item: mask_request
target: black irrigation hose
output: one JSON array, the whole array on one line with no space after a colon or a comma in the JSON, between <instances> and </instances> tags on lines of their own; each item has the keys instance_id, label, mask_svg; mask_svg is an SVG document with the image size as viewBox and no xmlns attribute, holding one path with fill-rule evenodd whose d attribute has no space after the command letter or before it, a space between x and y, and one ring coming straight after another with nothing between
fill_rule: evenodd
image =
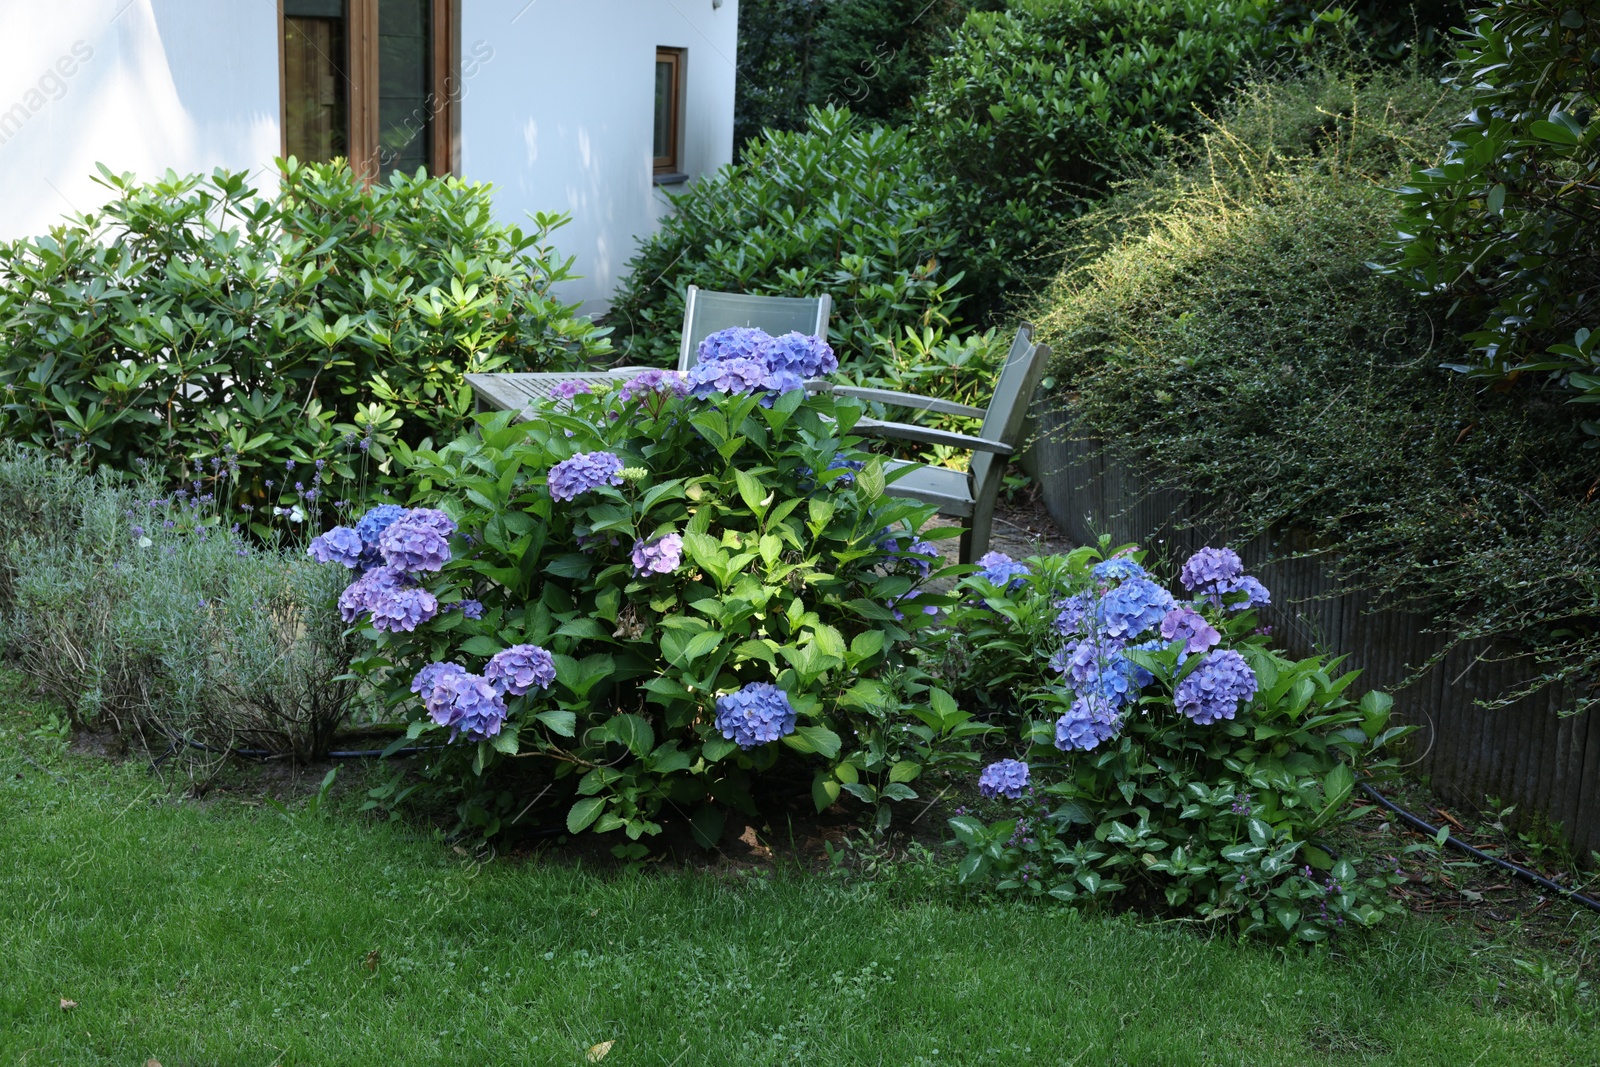
<instances>
[{"instance_id":1,"label":"black irrigation hose","mask_svg":"<svg viewBox=\"0 0 1600 1067\"><path fill-rule=\"evenodd\" d=\"M1578 893L1551 880L1503 859L1491 855L1453 836L1447 836L1447 843L1479 859L1495 865L1527 881L1554 892L1560 896L1600 913L1600 902ZM1437 839L1440 831L1420 818L1394 804L1364 781L1360 786L1367 795L1415 829Z\"/></svg>"}]
</instances>

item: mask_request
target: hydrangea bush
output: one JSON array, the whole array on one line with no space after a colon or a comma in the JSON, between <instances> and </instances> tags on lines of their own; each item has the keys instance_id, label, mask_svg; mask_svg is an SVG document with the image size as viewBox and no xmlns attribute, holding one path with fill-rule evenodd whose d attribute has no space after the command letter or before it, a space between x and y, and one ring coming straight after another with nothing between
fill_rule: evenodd
<instances>
[{"instance_id":1,"label":"hydrangea bush","mask_svg":"<svg viewBox=\"0 0 1600 1067\"><path fill-rule=\"evenodd\" d=\"M1140 553L1103 544L1058 558L1031 560L1019 586L995 560L956 588L970 594L949 618L965 627L960 641L1016 648L1037 634L1041 601L1053 608L1052 635L1030 651L1049 679L1026 700L1047 715L1027 718L1020 731L1026 759L993 763L977 780L991 817L963 810L949 822L966 854L959 868L961 881L1088 905L1114 900L1232 923L1244 934L1319 941L1347 926L1370 926L1395 909L1385 890L1398 879L1393 864L1360 875L1351 856L1338 857L1325 840L1330 829L1365 812L1349 802L1358 774L1381 774L1394 766L1380 751L1413 728L1390 725L1390 698L1370 691L1357 702L1346 695L1357 673L1336 674L1337 659L1292 660L1273 650L1253 608L1271 598L1230 549L1202 549L1183 565L1175 592L1144 571Z\"/></svg>"},{"instance_id":2,"label":"hydrangea bush","mask_svg":"<svg viewBox=\"0 0 1600 1067\"><path fill-rule=\"evenodd\" d=\"M922 686L904 665L903 644L949 601L923 587L942 573L920 528L933 509L886 496L883 464L853 447L859 403L806 393L800 381L837 365L817 340L726 331L707 340L700 365L686 377L654 370L611 388L568 391L519 424L507 413L479 416L479 431L435 450L400 453L429 508L368 513L351 531L331 531L311 546L312 554L353 571L340 607L372 644L359 664L410 722L409 743L437 737L430 775L464 793L463 816L490 834L528 808L544 788L566 806L568 830L623 831L632 839L658 832L664 807L689 815L702 842L716 839L726 806L755 813L752 788L762 775L808 781L819 809L849 794L874 807L880 825L890 818L889 802L916 798L915 780L943 758L976 760L966 739L982 731L946 692ZM534 776L494 775L495 766L513 759ZM749 363L736 385L721 389L723 369Z\"/></svg>"}]
</instances>

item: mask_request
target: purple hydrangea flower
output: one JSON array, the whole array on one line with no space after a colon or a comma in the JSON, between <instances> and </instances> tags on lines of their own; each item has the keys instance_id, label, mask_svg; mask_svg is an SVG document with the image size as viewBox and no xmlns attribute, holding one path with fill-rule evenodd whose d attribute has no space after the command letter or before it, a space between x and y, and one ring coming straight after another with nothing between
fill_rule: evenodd
<instances>
[{"instance_id":1,"label":"purple hydrangea flower","mask_svg":"<svg viewBox=\"0 0 1600 1067\"><path fill-rule=\"evenodd\" d=\"M408 509L395 504L382 504L374 507L367 511L356 524L355 530L365 545L376 551L380 536L388 526L405 515Z\"/></svg>"},{"instance_id":2,"label":"purple hydrangea flower","mask_svg":"<svg viewBox=\"0 0 1600 1067\"><path fill-rule=\"evenodd\" d=\"M606 485L621 486L623 464L620 458L609 452L578 453L554 466L548 472L549 491L553 500L569 501L582 494Z\"/></svg>"},{"instance_id":3,"label":"purple hydrangea flower","mask_svg":"<svg viewBox=\"0 0 1600 1067\"><path fill-rule=\"evenodd\" d=\"M1020 798L1030 785L1030 769L1027 763L1013 759L1005 759L990 764L980 773L979 784L980 794L988 798L1003 797L1014 800Z\"/></svg>"},{"instance_id":4,"label":"purple hydrangea flower","mask_svg":"<svg viewBox=\"0 0 1600 1067\"><path fill-rule=\"evenodd\" d=\"M899 538L890 537L881 542L892 563L908 563L922 579L930 576L934 561L941 560L941 555L937 546L926 540L911 539L908 547L902 547L904 542Z\"/></svg>"},{"instance_id":5,"label":"purple hydrangea flower","mask_svg":"<svg viewBox=\"0 0 1600 1067\"><path fill-rule=\"evenodd\" d=\"M1091 571L1093 577L1099 582L1126 581L1147 576L1145 569L1136 562L1125 557L1114 557L1096 564Z\"/></svg>"},{"instance_id":6,"label":"purple hydrangea flower","mask_svg":"<svg viewBox=\"0 0 1600 1067\"><path fill-rule=\"evenodd\" d=\"M571 401L577 394L592 394L592 389L585 381L570 379L565 379L555 384L550 391L551 396L559 400Z\"/></svg>"},{"instance_id":7,"label":"purple hydrangea flower","mask_svg":"<svg viewBox=\"0 0 1600 1067\"><path fill-rule=\"evenodd\" d=\"M631 555L636 575L642 577L671 573L681 565L683 542L681 535L672 533L652 541L636 540Z\"/></svg>"},{"instance_id":8,"label":"purple hydrangea flower","mask_svg":"<svg viewBox=\"0 0 1600 1067\"><path fill-rule=\"evenodd\" d=\"M520 696L534 688L549 689L556 681L556 672L553 658L549 652L538 646L530 644L519 644L496 653L485 667L484 676L497 691L513 696Z\"/></svg>"},{"instance_id":9,"label":"purple hydrangea flower","mask_svg":"<svg viewBox=\"0 0 1600 1067\"><path fill-rule=\"evenodd\" d=\"M384 529L379 539L379 549L386 566L411 574L422 572L438 572L451 557L447 533L442 532L446 527L438 521L442 517L452 533L455 525L441 512L434 512L427 508L410 512Z\"/></svg>"},{"instance_id":10,"label":"purple hydrangea flower","mask_svg":"<svg viewBox=\"0 0 1600 1067\"><path fill-rule=\"evenodd\" d=\"M420 696L426 706L432 701L434 690L443 678L451 675L469 673L461 666L453 662L435 662L424 667L415 675L410 687L410 691Z\"/></svg>"},{"instance_id":11,"label":"purple hydrangea flower","mask_svg":"<svg viewBox=\"0 0 1600 1067\"><path fill-rule=\"evenodd\" d=\"M1130 639L1158 625L1164 617L1176 604L1171 594L1147 578L1132 578L1103 594L1098 607L1098 620L1102 631L1106 636L1122 640Z\"/></svg>"},{"instance_id":12,"label":"purple hydrangea flower","mask_svg":"<svg viewBox=\"0 0 1600 1067\"><path fill-rule=\"evenodd\" d=\"M683 376L677 372L652 369L640 373L623 384L619 390L618 397L623 402L629 402L639 397L662 393L666 393L678 396L686 395L687 387Z\"/></svg>"},{"instance_id":13,"label":"purple hydrangea flower","mask_svg":"<svg viewBox=\"0 0 1600 1067\"><path fill-rule=\"evenodd\" d=\"M1161 622L1159 631L1163 639L1170 641L1181 641L1187 654L1204 653L1221 642L1221 634L1190 606L1180 606L1168 612Z\"/></svg>"},{"instance_id":14,"label":"purple hydrangea flower","mask_svg":"<svg viewBox=\"0 0 1600 1067\"><path fill-rule=\"evenodd\" d=\"M821 377L834 373L838 368L838 361L831 347L822 338L797 332L792 332L767 340L758 352L773 371L787 370L803 379Z\"/></svg>"},{"instance_id":15,"label":"purple hydrangea flower","mask_svg":"<svg viewBox=\"0 0 1600 1067\"><path fill-rule=\"evenodd\" d=\"M500 693L483 677L461 671L457 672L442 672L432 680L433 686L426 702L427 710L434 723L451 728L450 742L454 742L459 736L472 743L499 735L506 716L506 708Z\"/></svg>"},{"instance_id":16,"label":"purple hydrangea flower","mask_svg":"<svg viewBox=\"0 0 1600 1067\"><path fill-rule=\"evenodd\" d=\"M1113 713L1134 698L1138 692L1154 679L1150 672L1127 657L1121 644L1117 642L1087 638L1065 649L1059 667L1078 696L1090 698ZM1148 650L1154 647L1154 643L1146 643L1133 648Z\"/></svg>"},{"instance_id":17,"label":"purple hydrangea flower","mask_svg":"<svg viewBox=\"0 0 1600 1067\"><path fill-rule=\"evenodd\" d=\"M997 587L1012 590L1021 589L1026 583L1026 576L1032 572L1027 564L1015 561L1005 553L990 550L976 562L982 569L978 575Z\"/></svg>"},{"instance_id":18,"label":"purple hydrangea flower","mask_svg":"<svg viewBox=\"0 0 1600 1067\"><path fill-rule=\"evenodd\" d=\"M349 569L356 569L362 565L365 546L356 530L345 526L336 526L314 539L308 547L307 554L320 563L337 563Z\"/></svg>"},{"instance_id":19,"label":"purple hydrangea flower","mask_svg":"<svg viewBox=\"0 0 1600 1067\"><path fill-rule=\"evenodd\" d=\"M1089 751L1117 735L1121 728L1122 718L1114 712L1080 695L1069 708L1056 722L1054 745L1061 751Z\"/></svg>"},{"instance_id":20,"label":"purple hydrangea flower","mask_svg":"<svg viewBox=\"0 0 1600 1067\"><path fill-rule=\"evenodd\" d=\"M473 620L479 620L484 616L485 606L478 600L469 598L460 601L457 607L466 619Z\"/></svg>"},{"instance_id":21,"label":"purple hydrangea flower","mask_svg":"<svg viewBox=\"0 0 1600 1067\"><path fill-rule=\"evenodd\" d=\"M698 364L687 373L686 384L692 396L703 399L715 393L744 394L768 389L769 370L761 360L750 358L727 358Z\"/></svg>"},{"instance_id":22,"label":"purple hydrangea flower","mask_svg":"<svg viewBox=\"0 0 1600 1067\"><path fill-rule=\"evenodd\" d=\"M1244 592L1247 599L1228 606L1230 611L1241 611L1255 607L1269 605L1271 601L1270 593L1259 580L1251 576L1245 575L1231 582L1225 592L1230 593Z\"/></svg>"},{"instance_id":23,"label":"purple hydrangea flower","mask_svg":"<svg viewBox=\"0 0 1600 1067\"><path fill-rule=\"evenodd\" d=\"M351 625L371 611L371 605L374 598L387 595L403 587L406 582L406 576L403 572L383 566L370 569L349 585L341 594L338 601L338 607L343 621Z\"/></svg>"},{"instance_id":24,"label":"purple hydrangea flower","mask_svg":"<svg viewBox=\"0 0 1600 1067\"><path fill-rule=\"evenodd\" d=\"M762 357L762 350L772 339L764 330L748 327L731 327L710 334L697 345L697 362L703 364L738 359L754 360L765 366L765 361Z\"/></svg>"},{"instance_id":25,"label":"purple hydrangea flower","mask_svg":"<svg viewBox=\"0 0 1600 1067\"><path fill-rule=\"evenodd\" d=\"M1180 572L1180 581L1186 589L1204 594L1218 594L1226 591L1228 584L1243 576L1243 564L1237 553L1230 549L1205 547L1199 550L1184 563Z\"/></svg>"},{"instance_id":26,"label":"purple hydrangea flower","mask_svg":"<svg viewBox=\"0 0 1600 1067\"><path fill-rule=\"evenodd\" d=\"M1094 618L1096 603L1096 595L1089 590L1057 602L1055 606L1060 610L1055 622L1056 631L1064 636L1086 635Z\"/></svg>"},{"instance_id":27,"label":"purple hydrangea flower","mask_svg":"<svg viewBox=\"0 0 1600 1067\"><path fill-rule=\"evenodd\" d=\"M740 748L747 749L776 740L795 731L796 714L785 691L765 681L746 684L738 691L716 698L715 725L725 738L735 741Z\"/></svg>"},{"instance_id":28,"label":"purple hydrangea flower","mask_svg":"<svg viewBox=\"0 0 1600 1067\"><path fill-rule=\"evenodd\" d=\"M1174 705L1178 711L1199 725L1210 725L1220 720L1234 718L1241 704L1252 699L1258 688L1256 676L1242 656L1234 650L1219 650L1208 653L1200 665L1179 683L1174 696Z\"/></svg>"},{"instance_id":29,"label":"purple hydrangea flower","mask_svg":"<svg viewBox=\"0 0 1600 1067\"><path fill-rule=\"evenodd\" d=\"M433 594L417 586L402 586L376 592L369 597L367 602L372 624L377 630L392 632L412 632L419 625L437 616L439 604Z\"/></svg>"},{"instance_id":30,"label":"purple hydrangea flower","mask_svg":"<svg viewBox=\"0 0 1600 1067\"><path fill-rule=\"evenodd\" d=\"M841 470L845 472L831 482L831 486L835 488L851 488L855 481L855 472L862 471L867 463L863 460L851 460L841 453L835 455L826 468L826 471Z\"/></svg>"}]
</instances>

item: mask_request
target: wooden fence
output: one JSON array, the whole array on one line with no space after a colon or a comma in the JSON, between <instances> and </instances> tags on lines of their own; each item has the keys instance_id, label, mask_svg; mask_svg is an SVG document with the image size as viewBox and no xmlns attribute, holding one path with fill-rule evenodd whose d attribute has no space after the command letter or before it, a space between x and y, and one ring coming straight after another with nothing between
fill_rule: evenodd
<instances>
[{"instance_id":1,"label":"wooden fence","mask_svg":"<svg viewBox=\"0 0 1600 1067\"><path fill-rule=\"evenodd\" d=\"M1481 807L1488 796L1518 806L1523 822L1538 811L1560 826L1581 856L1600 847L1600 716L1560 714L1573 705L1571 691L1554 686L1505 707L1487 711L1476 702L1500 696L1530 675L1528 663L1503 648L1481 641L1458 645L1418 679L1402 685L1448 643L1414 614L1372 609L1365 593L1340 587L1315 558L1293 558L1293 541L1263 536L1243 545L1230 542L1225 531L1193 526L1191 499L1112 459L1090 442L1071 440L1061 415L1036 408L1033 443L1023 463L1040 483L1049 513L1076 542L1090 543L1107 532L1119 543L1134 541L1159 556L1180 560L1204 544L1231 544L1272 593L1273 606L1262 613L1280 643L1296 656L1327 650L1349 656L1346 666L1364 670L1357 687L1382 689L1395 695L1397 717L1423 727L1415 737L1418 772L1449 802Z\"/></svg>"}]
</instances>

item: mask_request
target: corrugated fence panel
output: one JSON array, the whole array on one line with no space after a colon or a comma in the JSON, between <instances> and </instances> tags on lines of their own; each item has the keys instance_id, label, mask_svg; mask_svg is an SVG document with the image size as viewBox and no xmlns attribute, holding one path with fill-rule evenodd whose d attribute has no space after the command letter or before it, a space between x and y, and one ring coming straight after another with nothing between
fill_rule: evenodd
<instances>
[{"instance_id":1,"label":"corrugated fence panel","mask_svg":"<svg viewBox=\"0 0 1600 1067\"><path fill-rule=\"evenodd\" d=\"M1394 692L1398 717L1418 725L1417 767L1447 801L1478 806L1491 796L1560 824L1581 851L1600 850L1600 716L1560 716L1574 695L1561 687L1546 689L1500 709L1481 707L1532 675L1527 662L1503 648L1479 641L1456 646L1421 677L1412 677L1445 646L1441 636L1426 632L1424 619L1403 612L1369 610L1370 598L1359 590L1343 590L1316 558L1293 558L1297 543L1291 535L1279 540L1263 536L1236 548L1273 593L1275 605L1262 615L1291 655L1331 652L1349 655L1346 666L1363 670L1360 686ZM1224 531L1189 527L1194 511L1190 499L1107 455L1090 443L1069 438L1059 417L1035 407L1036 435L1024 462L1041 485L1046 504L1057 523L1078 543L1092 543L1105 532L1117 543L1136 541L1160 558L1179 560L1202 545L1228 543Z\"/></svg>"}]
</instances>

